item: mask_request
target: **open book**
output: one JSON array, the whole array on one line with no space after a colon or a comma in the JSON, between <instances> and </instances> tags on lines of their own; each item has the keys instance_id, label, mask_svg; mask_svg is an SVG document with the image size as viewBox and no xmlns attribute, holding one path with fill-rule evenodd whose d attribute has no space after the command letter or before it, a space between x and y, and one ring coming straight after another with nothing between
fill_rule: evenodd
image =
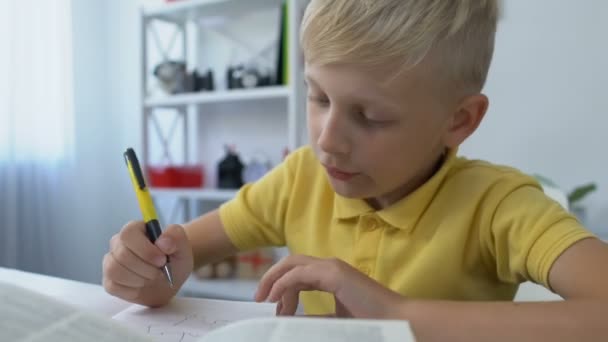
<instances>
[{"instance_id":1,"label":"open book","mask_svg":"<svg viewBox=\"0 0 608 342\"><path fill-rule=\"evenodd\" d=\"M177 298L167 307L154 309L133 305L116 315L112 319L83 311L37 293L8 284L0 283L0 341L17 341L74 342L79 341L113 342L124 341L141 342L145 341L178 342L198 341L203 342L225 342L230 341L267 342L320 342L324 341L339 342L353 341L380 342L415 341L407 323L403 321L391 321L315 318L273 318L274 306L269 304L183 298Z\"/></svg>"}]
</instances>

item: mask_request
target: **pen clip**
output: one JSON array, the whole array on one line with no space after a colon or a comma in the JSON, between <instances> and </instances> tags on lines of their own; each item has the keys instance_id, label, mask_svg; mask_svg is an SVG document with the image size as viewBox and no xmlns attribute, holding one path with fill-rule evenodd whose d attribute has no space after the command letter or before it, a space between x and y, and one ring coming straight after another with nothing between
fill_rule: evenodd
<instances>
[{"instance_id":1,"label":"pen clip","mask_svg":"<svg viewBox=\"0 0 608 342\"><path fill-rule=\"evenodd\" d=\"M124 155L125 160L128 166L130 164L133 173L140 189L140 190L144 190L146 186L142 171L137 157L135 152L132 148L128 148Z\"/></svg>"}]
</instances>

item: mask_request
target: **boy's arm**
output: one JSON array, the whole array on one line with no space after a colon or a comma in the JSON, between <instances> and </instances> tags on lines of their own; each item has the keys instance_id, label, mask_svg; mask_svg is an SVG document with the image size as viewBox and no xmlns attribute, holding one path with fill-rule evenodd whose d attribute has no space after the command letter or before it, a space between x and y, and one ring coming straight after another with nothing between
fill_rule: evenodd
<instances>
[{"instance_id":1,"label":"boy's arm","mask_svg":"<svg viewBox=\"0 0 608 342\"><path fill-rule=\"evenodd\" d=\"M225 231L222 223L220 219L219 210L214 210L184 225L184 227L192 249L194 262L194 270L207 264L219 261L229 256L236 254L238 250L231 241Z\"/></svg>"},{"instance_id":2,"label":"boy's arm","mask_svg":"<svg viewBox=\"0 0 608 342\"><path fill-rule=\"evenodd\" d=\"M566 301L537 303L490 302L486 303L405 301L401 306L399 316L411 322L416 334L421 341L450 340L536 341L540 340L567 341L577 340L586 341L604 341L608 339L608 326L604 320L608 315L608 250L608 245L596 239L591 238L575 243L556 260L550 272L550 283L556 293L563 297Z\"/></svg>"},{"instance_id":3,"label":"boy's arm","mask_svg":"<svg viewBox=\"0 0 608 342\"><path fill-rule=\"evenodd\" d=\"M567 300L558 302L517 303L509 302L466 302L410 300L390 291L342 261L299 256L289 257L269 270L260 283L256 299L278 302L282 314L293 314L297 305L297 292L303 290L319 290L333 293L336 300L336 313L341 316L349 316L367 318L402 319L410 321L418 341L516 341L565 340L604 341L608 339L608 326L605 322L608 313L608 245L596 239L591 238L575 243L557 259L550 271L550 282L555 291Z\"/></svg>"}]
</instances>

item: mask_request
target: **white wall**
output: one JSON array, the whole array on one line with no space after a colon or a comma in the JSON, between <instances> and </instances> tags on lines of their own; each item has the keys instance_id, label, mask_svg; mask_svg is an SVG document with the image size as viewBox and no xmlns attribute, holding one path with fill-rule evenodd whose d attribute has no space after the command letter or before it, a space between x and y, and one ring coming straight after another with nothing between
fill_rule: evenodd
<instances>
[{"instance_id":1,"label":"white wall","mask_svg":"<svg viewBox=\"0 0 608 342\"><path fill-rule=\"evenodd\" d=\"M608 234L608 158L606 136L608 128L608 16L608 2L601 0L576 1L572 0L506 0L504 18L500 23L495 56L486 90L491 102L490 110L480 128L461 150L467 156L511 165L531 173L539 173L553 179L567 191L584 182L597 181L600 190L584 202L589 206L588 221L590 228L602 234Z\"/></svg>"}]
</instances>

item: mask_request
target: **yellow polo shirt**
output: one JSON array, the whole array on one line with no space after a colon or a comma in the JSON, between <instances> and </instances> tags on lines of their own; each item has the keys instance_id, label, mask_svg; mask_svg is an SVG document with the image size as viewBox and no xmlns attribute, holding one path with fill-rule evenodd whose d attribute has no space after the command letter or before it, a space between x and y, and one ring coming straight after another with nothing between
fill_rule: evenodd
<instances>
[{"instance_id":1,"label":"yellow polo shirt","mask_svg":"<svg viewBox=\"0 0 608 342\"><path fill-rule=\"evenodd\" d=\"M333 191L324 170L308 146L294 152L280 165L258 182L244 186L235 199L220 207L220 216L228 236L237 248L244 250L267 246L287 246L291 254L301 254L324 258L331 257L340 258L389 288L407 297L421 299L466 300L512 300L520 282L529 280L549 287L548 276L552 264L560 254L575 242L593 235L582 227L576 219L550 198L546 197L535 180L514 169L459 157L452 151L436 174L413 193L384 210L375 211L364 200L343 198ZM326 314L334 312L333 296L320 292L307 292L300 295L307 314Z\"/></svg>"}]
</instances>

